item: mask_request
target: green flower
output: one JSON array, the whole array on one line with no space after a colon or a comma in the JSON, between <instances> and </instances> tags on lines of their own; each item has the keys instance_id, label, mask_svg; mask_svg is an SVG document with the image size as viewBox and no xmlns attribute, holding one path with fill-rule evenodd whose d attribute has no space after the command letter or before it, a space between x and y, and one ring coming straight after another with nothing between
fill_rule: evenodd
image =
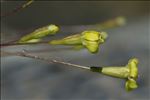
<instances>
[{"instance_id":1,"label":"green flower","mask_svg":"<svg viewBox=\"0 0 150 100\"><path fill-rule=\"evenodd\" d=\"M118 67L120 66L116 66L100 67L91 67L91 71L97 72L113 77L121 78L126 79L126 82L125 87L127 91L130 91L137 88L138 86L136 82L136 81L138 77L138 60L137 58L133 58L132 60L131 58L126 66L122 66Z\"/></svg>"},{"instance_id":2,"label":"green flower","mask_svg":"<svg viewBox=\"0 0 150 100\"><path fill-rule=\"evenodd\" d=\"M138 59L134 58L135 59L131 59L128 64L127 67L128 69L129 67L129 75L127 79L126 84L125 86L127 91L129 91L137 88L138 86L136 82L136 81L138 77L138 65L137 67L138 63Z\"/></svg>"},{"instance_id":3,"label":"green flower","mask_svg":"<svg viewBox=\"0 0 150 100\"><path fill-rule=\"evenodd\" d=\"M62 39L58 40L53 40L49 42L49 44L58 45L67 45L74 46L76 48L83 48L81 47L87 48L89 52L94 53L96 53L98 51L99 47L100 44L104 43L104 42L107 37L107 33L103 32L91 31L85 31L80 34L72 35Z\"/></svg>"},{"instance_id":4,"label":"green flower","mask_svg":"<svg viewBox=\"0 0 150 100\"><path fill-rule=\"evenodd\" d=\"M81 33L83 35L81 37L82 45L84 45L90 52L95 53L98 51L99 47L99 46L102 42L103 44L106 38L103 37L102 33L105 34L107 34L105 32L101 32L100 34L100 32L92 31L85 31Z\"/></svg>"}]
</instances>

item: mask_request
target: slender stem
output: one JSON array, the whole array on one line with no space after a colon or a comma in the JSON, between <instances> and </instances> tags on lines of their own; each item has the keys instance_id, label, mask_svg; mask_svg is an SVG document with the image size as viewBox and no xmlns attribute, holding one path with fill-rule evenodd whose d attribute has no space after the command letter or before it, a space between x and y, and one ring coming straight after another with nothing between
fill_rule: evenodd
<instances>
[{"instance_id":1,"label":"slender stem","mask_svg":"<svg viewBox=\"0 0 150 100\"><path fill-rule=\"evenodd\" d=\"M19 56L24 57L31 58L43 61L50 63L56 63L65 65L70 66L71 66L83 69L90 70L90 67L84 66L79 65L66 62L55 60L57 59L47 59L43 57L38 56L29 54L25 51L27 50L25 50L22 52L13 53L7 52L3 52L9 55Z\"/></svg>"},{"instance_id":2,"label":"slender stem","mask_svg":"<svg viewBox=\"0 0 150 100\"><path fill-rule=\"evenodd\" d=\"M1 15L1 17L6 17L15 13L16 13L25 8L32 4L34 1L35 0L30 0L28 1L22 5L16 8L9 12L7 12Z\"/></svg>"},{"instance_id":3,"label":"slender stem","mask_svg":"<svg viewBox=\"0 0 150 100\"><path fill-rule=\"evenodd\" d=\"M12 43L8 43L0 44L1 47L11 46L22 45L27 45L40 44L48 44L48 41L44 41L40 42L30 43L15 43L17 42Z\"/></svg>"}]
</instances>

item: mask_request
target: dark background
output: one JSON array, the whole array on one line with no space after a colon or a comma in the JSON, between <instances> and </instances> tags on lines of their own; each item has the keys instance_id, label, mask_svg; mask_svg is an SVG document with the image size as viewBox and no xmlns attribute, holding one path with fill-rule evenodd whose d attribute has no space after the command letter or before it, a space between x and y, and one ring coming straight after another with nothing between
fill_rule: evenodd
<instances>
[{"instance_id":1,"label":"dark background","mask_svg":"<svg viewBox=\"0 0 150 100\"><path fill-rule=\"evenodd\" d=\"M127 20L126 25L121 27L105 30L109 35L109 39L101 47L99 53L95 55L90 53L85 49L77 51L71 49L65 46L36 45L34 46L17 46L2 48L3 51L20 51L23 49L29 50L34 52L33 54L39 55L43 57L48 57L54 59L54 58L68 62L88 66L94 66L125 65L130 58L136 57L140 60L139 67L139 78L138 80L139 88L133 91L129 92L125 92L125 81L121 79L118 79L87 71L58 64L49 64L41 61L28 58L19 57L11 56L6 56L1 58L1 89L1 93L2 100L149 100L150 91L149 76L149 63L150 59L149 50L149 37L150 33L149 20L150 14L149 10L150 2L146 1L104 1L69 1L42 1L36 1L27 8L23 9L19 12L7 17L1 18L1 42L5 42L13 40L22 35L38 27L44 26L48 24L55 24L61 26L68 26L68 28L64 29L66 31L61 31L54 37L49 37L49 39L64 37L71 34L82 31L82 29L76 30L76 28L68 30L70 26L89 25L102 22L119 16L124 16ZM24 1L20 2L18 1L2 1L1 4L1 8L2 14L8 12L26 2ZM33 51L37 49L37 52Z\"/></svg>"}]
</instances>

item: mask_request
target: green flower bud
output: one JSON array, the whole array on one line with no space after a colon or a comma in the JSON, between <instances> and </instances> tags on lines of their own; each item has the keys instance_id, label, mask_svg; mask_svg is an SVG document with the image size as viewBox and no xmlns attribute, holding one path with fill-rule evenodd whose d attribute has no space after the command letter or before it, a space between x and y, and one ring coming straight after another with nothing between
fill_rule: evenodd
<instances>
[{"instance_id":1,"label":"green flower bud","mask_svg":"<svg viewBox=\"0 0 150 100\"><path fill-rule=\"evenodd\" d=\"M31 33L24 36L17 42L20 43L29 43L38 42L33 40L38 40L46 36L50 35L54 35L59 29L56 25L50 25L43 27L36 30Z\"/></svg>"}]
</instances>

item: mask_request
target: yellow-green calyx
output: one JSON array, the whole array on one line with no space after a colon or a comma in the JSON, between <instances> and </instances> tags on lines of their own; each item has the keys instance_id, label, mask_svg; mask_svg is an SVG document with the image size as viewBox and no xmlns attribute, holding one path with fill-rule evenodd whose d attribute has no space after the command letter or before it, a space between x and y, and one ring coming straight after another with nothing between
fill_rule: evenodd
<instances>
[{"instance_id":1,"label":"yellow-green calyx","mask_svg":"<svg viewBox=\"0 0 150 100\"><path fill-rule=\"evenodd\" d=\"M107 37L107 33L103 32L91 31L85 31L80 34L78 34L70 36L67 37L59 40L53 40L48 43L50 44L59 45L57 44L65 45L69 45L77 47L81 46L86 48L92 53L96 53L98 51L99 47L100 44L104 42Z\"/></svg>"},{"instance_id":2,"label":"yellow-green calyx","mask_svg":"<svg viewBox=\"0 0 150 100\"><path fill-rule=\"evenodd\" d=\"M137 67L138 63L138 59L134 58L132 60L131 58L126 66L118 67L103 67L101 71L101 73L105 74L106 75L112 76L114 77L123 78L127 80L125 86L126 90L129 91L134 89L138 87L137 83L136 82L138 75L138 65Z\"/></svg>"},{"instance_id":3,"label":"yellow-green calyx","mask_svg":"<svg viewBox=\"0 0 150 100\"><path fill-rule=\"evenodd\" d=\"M30 43L39 42L41 39L42 38L49 35L54 35L57 31L58 33L59 29L58 26L52 24L38 29L37 29L31 33L24 36L17 42L20 43Z\"/></svg>"}]
</instances>

